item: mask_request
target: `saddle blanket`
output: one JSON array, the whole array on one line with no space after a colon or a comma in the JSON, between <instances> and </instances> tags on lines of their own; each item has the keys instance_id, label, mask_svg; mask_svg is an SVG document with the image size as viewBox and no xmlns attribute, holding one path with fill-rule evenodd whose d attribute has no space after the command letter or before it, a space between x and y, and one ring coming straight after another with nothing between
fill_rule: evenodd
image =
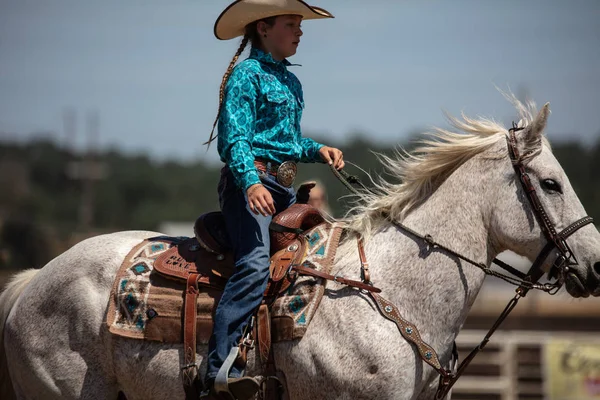
<instances>
[{"instance_id":1,"label":"saddle blanket","mask_svg":"<svg viewBox=\"0 0 600 400\"><path fill-rule=\"evenodd\" d=\"M111 333L124 337L172 343L181 343L183 337L182 322L185 282L168 279L153 269L154 262L166 250L189 238L162 236L148 239L133 248L124 260L117 273L110 298L106 323ZM271 309L273 341L289 340L302 338L319 304L325 289L326 280L308 276L299 276L291 287L274 302ZM327 273L330 273L343 229L339 224L322 223L305 233L307 240L307 253L302 265ZM211 286L201 285L197 303L197 344L207 344L212 332L213 325L212 317L221 295L221 289Z\"/></svg>"}]
</instances>

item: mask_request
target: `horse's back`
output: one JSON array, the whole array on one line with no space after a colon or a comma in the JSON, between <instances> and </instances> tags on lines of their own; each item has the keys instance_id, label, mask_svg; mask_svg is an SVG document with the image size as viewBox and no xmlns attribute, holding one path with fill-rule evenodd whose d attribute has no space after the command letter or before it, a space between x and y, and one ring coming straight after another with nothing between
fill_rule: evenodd
<instances>
[{"instance_id":1,"label":"horse's back","mask_svg":"<svg viewBox=\"0 0 600 400\"><path fill-rule=\"evenodd\" d=\"M81 393L97 393L90 398L106 398L117 394L112 364L112 355L106 351L107 333L103 326L110 292L117 269L132 248L146 238L161 235L155 232L139 231L127 231L97 236L82 241L54 259L41 269L22 292L10 313L5 325L5 344L8 363L17 394L23 398L72 398L89 397Z\"/></svg>"}]
</instances>

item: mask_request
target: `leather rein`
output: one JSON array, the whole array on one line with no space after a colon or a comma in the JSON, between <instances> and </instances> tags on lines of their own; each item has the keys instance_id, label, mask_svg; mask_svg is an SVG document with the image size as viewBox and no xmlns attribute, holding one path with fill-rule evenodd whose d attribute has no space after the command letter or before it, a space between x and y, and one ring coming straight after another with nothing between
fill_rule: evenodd
<instances>
[{"instance_id":1,"label":"leather rein","mask_svg":"<svg viewBox=\"0 0 600 400\"><path fill-rule=\"evenodd\" d=\"M526 128L514 126L509 129L507 137L508 152L514 170L526 195L547 242L526 274L504 262L495 258L492 262L514 276L492 270L490 266L473 260L437 242L429 235L422 235L397 221L389 220L395 226L421 241L431 249L439 249L480 269L487 275L495 276L517 287L516 294L509 302L479 345L472 350L454 372L453 361L449 368L443 367L435 350L423 341L416 326L403 318L397 306L379 295L380 290L374 287L370 278L369 265L366 258L362 239L358 239L358 249L361 266L361 279L364 284L373 288L365 290L364 286L358 288L373 299L380 313L387 319L395 323L403 338L414 345L423 361L435 369L440 377L435 399L439 400L445 397L473 359L487 344L493 334L515 307L520 299L532 289L537 289L553 295L561 288L570 267L579 264L567 243L567 238L583 227L593 222L592 218L588 216L581 218L559 232L551 221L538 196L524 165L524 158L527 154L521 156L517 147L516 133ZM363 190L374 193L356 177L331 167L333 174L353 193L360 194L352 185L359 185ZM547 272L550 278L557 277L555 282L542 284L537 281ZM549 268L546 261L551 254L557 256ZM458 357L455 344L452 357L456 361Z\"/></svg>"}]
</instances>

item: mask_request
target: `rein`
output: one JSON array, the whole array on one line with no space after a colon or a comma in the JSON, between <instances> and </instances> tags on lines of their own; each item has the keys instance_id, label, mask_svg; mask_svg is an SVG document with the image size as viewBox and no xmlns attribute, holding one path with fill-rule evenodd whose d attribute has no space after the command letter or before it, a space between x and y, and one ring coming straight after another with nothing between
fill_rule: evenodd
<instances>
[{"instance_id":1,"label":"rein","mask_svg":"<svg viewBox=\"0 0 600 400\"><path fill-rule=\"evenodd\" d=\"M576 221L558 233L539 199L517 148L516 132L526 129L514 124L508 131L507 142L509 156L516 174L525 192L542 231L548 242L535 260L527 274L523 273L506 263L496 258L492 262L514 276L512 276L493 270L489 266L471 259L437 242L429 234L423 235L397 221L387 218L390 223L426 244L431 249L439 249L482 270L485 274L499 278L517 287L516 294L510 301L478 346L473 349L453 373L453 367L447 368L443 367L435 350L422 340L416 326L403 318L396 306L373 291L365 291L374 301L380 313L386 318L395 323L402 336L416 347L422 360L434 368L440 377L435 399L441 400L445 397L473 359L487 344L491 337L516 306L519 300L533 288L554 295L562 286L570 267L579 264L567 243L567 238L580 229L594 221L589 215ZM331 171L349 191L358 195L362 194L352 186L357 185L363 190L372 194L377 194L364 185L358 177L349 174L330 165ZM370 279L369 266L365 255L363 241L359 237L358 246L361 268L361 278L365 285L373 285ZM537 281L545 274L558 277L555 282L542 284ZM546 259L556 250L558 254L550 268L545 269ZM454 344L453 359L457 361L456 343Z\"/></svg>"},{"instance_id":2,"label":"rein","mask_svg":"<svg viewBox=\"0 0 600 400\"><path fill-rule=\"evenodd\" d=\"M439 249L480 269L487 275L496 277L516 286L524 285L530 289L536 289L551 293L557 289L557 283L551 284L541 284L528 280L527 275L501 260L495 258L491 261L514 276L507 275L493 270L488 266L483 263L475 261L434 240L430 234L423 235L417 232L405 225L389 218L388 222L415 237L428 245L430 249ZM339 171L331 167L333 174L353 193L358 195L362 194L352 186L352 184L359 185L362 189L376 195L374 191L366 187L358 177L349 174L343 170Z\"/></svg>"}]
</instances>

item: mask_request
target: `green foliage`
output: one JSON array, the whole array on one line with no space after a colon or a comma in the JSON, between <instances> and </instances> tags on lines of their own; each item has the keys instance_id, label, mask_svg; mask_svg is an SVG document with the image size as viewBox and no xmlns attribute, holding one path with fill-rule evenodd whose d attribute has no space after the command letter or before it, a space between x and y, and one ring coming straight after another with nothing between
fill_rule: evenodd
<instances>
[{"instance_id":1,"label":"green foliage","mask_svg":"<svg viewBox=\"0 0 600 400\"><path fill-rule=\"evenodd\" d=\"M181 163L173 161L157 162L144 155L124 155L114 150L96 155L96 160L103 162L108 172L107 177L92 184L92 199L93 219L91 228L96 232L104 232L131 229L143 229L156 230L162 221L187 221L191 224L198 215L204 212L218 209L217 186L220 166L207 164L203 162ZM32 222L60 237L65 237L81 228L79 219L84 184L67 173L69 164L74 161L81 161L81 156L72 154L46 140L38 140L26 144L0 143L0 182L6 188L6 181L20 184L4 190L0 196L0 223L20 232L33 229L29 223L25 228L6 223L13 220ZM578 143L554 143L554 152L565 169L590 216L600 218L600 142L588 147ZM306 180L319 180L324 184L334 216L342 216L349 204L342 197L349 194L324 164L301 164L297 184ZM382 168L373 152L391 154L393 150L386 146L373 144L363 137L356 137L338 147L343 149L346 160L357 164L371 174L382 174ZM368 184L366 176L354 167L348 166L347 171L358 175ZM37 260L25 260L36 264Z\"/></svg>"}]
</instances>

